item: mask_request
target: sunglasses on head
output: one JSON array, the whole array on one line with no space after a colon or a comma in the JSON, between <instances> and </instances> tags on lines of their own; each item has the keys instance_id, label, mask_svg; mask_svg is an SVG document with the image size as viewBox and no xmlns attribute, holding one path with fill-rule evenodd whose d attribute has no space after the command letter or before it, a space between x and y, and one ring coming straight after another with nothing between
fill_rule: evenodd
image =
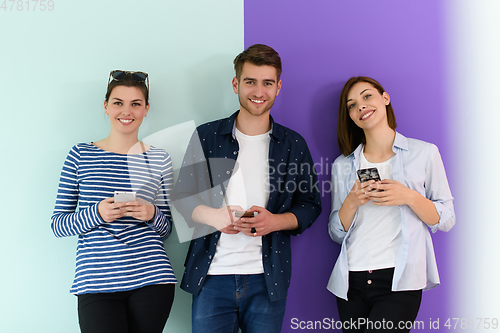
<instances>
[{"instance_id":1,"label":"sunglasses on head","mask_svg":"<svg viewBox=\"0 0 500 333\"><path fill-rule=\"evenodd\" d=\"M140 83L145 82L147 88L149 91L149 83L148 74L143 72L137 71L112 70L110 74L108 81L108 87L112 80L121 81L122 81L128 76L130 76L135 82Z\"/></svg>"}]
</instances>

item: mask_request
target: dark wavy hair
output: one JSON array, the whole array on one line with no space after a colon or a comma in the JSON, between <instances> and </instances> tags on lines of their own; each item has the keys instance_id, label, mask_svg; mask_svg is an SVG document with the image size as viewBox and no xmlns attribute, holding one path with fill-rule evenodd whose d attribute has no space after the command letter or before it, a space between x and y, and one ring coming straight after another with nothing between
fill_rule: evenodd
<instances>
[{"instance_id":1,"label":"dark wavy hair","mask_svg":"<svg viewBox=\"0 0 500 333\"><path fill-rule=\"evenodd\" d=\"M366 138L363 130L357 126L349 116L349 111L347 107L348 94L351 88L358 82L366 82L372 85L382 95L385 91L379 82L369 77L360 76L350 78L345 84L340 95L339 108L337 126L337 133L338 145L341 153L345 156L350 155L357 147L361 143L366 144ZM388 123L389 127L393 129L397 127L394 111L390 102L386 107Z\"/></svg>"}]
</instances>

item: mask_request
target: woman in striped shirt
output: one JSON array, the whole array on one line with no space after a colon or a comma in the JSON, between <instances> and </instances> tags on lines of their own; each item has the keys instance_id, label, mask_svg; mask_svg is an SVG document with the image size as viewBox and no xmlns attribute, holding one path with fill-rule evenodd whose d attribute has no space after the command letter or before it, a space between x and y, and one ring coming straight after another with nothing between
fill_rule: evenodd
<instances>
[{"instance_id":1,"label":"woman in striped shirt","mask_svg":"<svg viewBox=\"0 0 500 333\"><path fill-rule=\"evenodd\" d=\"M57 237L78 235L75 279L70 292L78 296L78 313L81 332L149 332L162 332L168 318L173 301L176 280L162 241L171 233L172 223L168 202L173 183L172 167L170 157L164 150L145 145L137 139L139 128L150 107L148 100L148 75L141 72L113 71L110 75L104 106L111 125L109 137L96 142L77 144L70 150L62 169L55 208L52 217L52 230ZM115 191L136 192L136 198L120 202L114 198Z\"/></svg>"}]
</instances>

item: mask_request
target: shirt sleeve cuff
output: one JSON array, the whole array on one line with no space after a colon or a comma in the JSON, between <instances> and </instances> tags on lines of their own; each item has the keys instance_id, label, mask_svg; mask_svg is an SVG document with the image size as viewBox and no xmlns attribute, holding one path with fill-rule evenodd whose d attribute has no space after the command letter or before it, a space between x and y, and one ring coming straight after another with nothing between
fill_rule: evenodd
<instances>
[{"instance_id":1,"label":"shirt sleeve cuff","mask_svg":"<svg viewBox=\"0 0 500 333\"><path fill-rule=\"evenodd\" d=\"M454 224L454 220L453 215L441 202L433 202L440 217L439 221L437 224L433 225L429 225L430 228L433 233L437 232L438 230L445 231L445 232L451 229L451 228Z\"/></svg>"}]
</instances>

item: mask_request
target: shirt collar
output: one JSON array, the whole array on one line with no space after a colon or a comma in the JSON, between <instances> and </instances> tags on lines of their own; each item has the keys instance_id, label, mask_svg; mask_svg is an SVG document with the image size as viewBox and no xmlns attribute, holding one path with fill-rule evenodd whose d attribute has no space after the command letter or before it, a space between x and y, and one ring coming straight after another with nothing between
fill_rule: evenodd
<instances>
[{"instance_id":1,"label":"shirt collar","mask_svg":"<svg viewBox=\"0 0 500 333\"><path fill-rule=\"evenodd\" d=\"M223 135L232 134L233 138L235 138L235 129L236 127L235 120L239 112L239 110L234 113L222 124L222 128L221 133ZM277 139L281 139L284 138L285 134L283 128L274 122L274 121L271 115L270 116L271 128L270 135Z\"/></svg>"},{"instance_id":2,"label":"shirt collar","mask_svg":"<svg viewBox=\"0 0 500 333\"><path fill-rule=\"evenodd\" d=\"M404 150L408 150L409 148L408 139L404 136L398 132L396 132L396 134L393 146L393 152L397 153L396 152L396 148L398 148Z\"/></svg>"},{"instance_id":3,"label":"shirt collar","mask_svg":"<svg viewBox=\"0 0 500 333\"><path fill-rule=\"evenodd\" d=\"M396 151L397 149L408 150L409 145L408 144L408 139L404 136L398 132L396 130L396 133L392 149L394 153L398 152ZM359 159L360 155L361 152L364 146L363 144L360 144L349 156L353 155L355 159Z\"/></svg>"}]
</instances>

